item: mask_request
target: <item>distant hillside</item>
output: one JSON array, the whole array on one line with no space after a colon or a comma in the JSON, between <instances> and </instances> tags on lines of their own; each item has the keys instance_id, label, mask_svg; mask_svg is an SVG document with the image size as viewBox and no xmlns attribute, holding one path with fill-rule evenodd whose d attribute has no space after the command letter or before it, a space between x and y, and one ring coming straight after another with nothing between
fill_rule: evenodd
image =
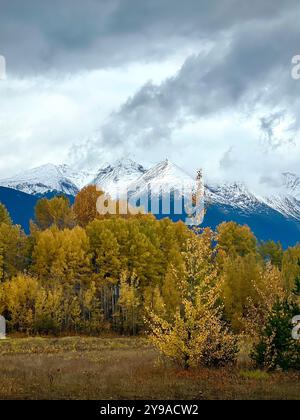
<instances>
[{"instance_id":1,"label":"distant hillside","mask_svg":"<svg viewBox=\"0 0 300 420\"><path fill-rule=\"evenodd\" d=\"M8 210L12 219L14 223L22 226L26 233L29 233L29 226L30 222L34 217L34 211L37 201L42 198L49 198L62 193L54 192L38 195L30 195L10 188L0 187L0 202L4 204ZM68 196L68 197L72 203L74 201L74 197Z\"/></svg>"},{"instance_id":2,"label":"distant hillside","mask_svg":"<svg viewBox=\"0 0 300 420\"><path fill-rule=\"evenodd\" d=\"M234 221L242 225L248 225L260 241L273 240L276 242L280 241L285 249L286 248L300 242L300 222L294 219L289 219L272 209L265 207L266 208L259 211L248 213L239 212L234 208L227 205L214 204L208 207L204 220L203 226L214 229L223 222Z\"/></svg>"}]
</instances>

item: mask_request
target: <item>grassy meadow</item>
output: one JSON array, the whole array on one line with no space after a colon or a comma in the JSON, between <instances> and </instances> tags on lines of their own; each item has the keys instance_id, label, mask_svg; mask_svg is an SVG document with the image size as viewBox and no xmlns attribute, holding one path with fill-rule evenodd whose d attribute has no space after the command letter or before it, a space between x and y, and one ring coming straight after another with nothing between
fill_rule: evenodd
<instances>
[{"instance_id":1,"label":"grassy meadow","mask_svg":"<svg viewBox=\"0 0 300 420\"><path fill-rule=\"evenodd\" d=\"M176 368L169 363L159 359L158 353L142 338L122 338L112 337L104 338L76 337L54 338L21 338L16 337L0 341L0 399L111 399L188 399L192 400L217 399L300 399L300 373L267 372L252 370L248 359L246 345L242 346L237 366L233 368L213 369L198 368L186 371Z\"/></svg>"}]
</instances>

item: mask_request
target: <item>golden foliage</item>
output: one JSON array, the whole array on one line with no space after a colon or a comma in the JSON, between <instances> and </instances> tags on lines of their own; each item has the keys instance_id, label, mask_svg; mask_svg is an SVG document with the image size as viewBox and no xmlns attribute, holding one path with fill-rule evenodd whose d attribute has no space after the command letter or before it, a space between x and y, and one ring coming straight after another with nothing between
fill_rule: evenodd
<instances>
[{"instance_id":1,"label":"golden foliage","mask_svg":"<svg viewBox=\"0 0 300 420\"><path fill-rule=\"evenodd\" d=\"M84 227L97 218L98 214L97 209L97 200L103 193L102 191L98 191L95 186L90 185L84 188L80 191L76 197L74 205L74 210L77 222L80 226Z\"/></svg>"},{"instance_id":2,"label":"golden foliage","mask_svg":"<svg viewBox=\"0 0 300 420\"><path fill-rule=\"evenodd\" d=\"M57 229L72 228L75 226L75 216L72 208L71 208L69 200L63 196L59 196L49 200L47 199L43 199L39 200L36 206L35 213L35 223L39 229L44 230L56 225Z\"/></svg>"},{"instance_id":3,"label":"golden foliage","mask_svg":"<svg viewBox=\"0 0 300 420\"><path fill-rule=\"evenodd\" d=\"M153 310L148 310L147 323L150 331L149 338L162 354L186 368L200 364L216 366L234 362L237 350L235 338L224 325L221 320L222 309L219 302L221 288L218 280L217 271L213 263L212 234L211 230L206 230L199 237L193 236L187 241L186 248L183 253L184 265L184 273L180 272L179 277L175 267L173 272L178 282L180 294L179 304L175 309L175 314L173 320L168 320Z\"/></svg>"}]
</instances>

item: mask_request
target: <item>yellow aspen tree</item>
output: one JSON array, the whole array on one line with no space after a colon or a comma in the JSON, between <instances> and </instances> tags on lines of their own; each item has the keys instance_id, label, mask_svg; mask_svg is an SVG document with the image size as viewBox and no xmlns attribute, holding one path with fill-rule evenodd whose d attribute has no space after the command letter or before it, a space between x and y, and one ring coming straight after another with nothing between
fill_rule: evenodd
<instances>
[{"instance_id":1,"label":"yellow aspen tree","mask_svg":"<svg viewBox=\"0 0 300 420\"><path fill-rule=\"evenodd\" d=\"M83 309L82 314L85 331L88 331L89 333L96 332L100 332L103 327L103 311L101 310L100 301L97 296L97 289L96 285L94 281L92 281L88 288L82 292L81 301Z\"/></svg>"},{"instance_id":2,"label":"yellow aspen tree","mask_svg":"<svg viewBox=\"0 0 300 420\"><path fill-rule=\"evenodd\" d=\"M37 279L21 274L20 274L1 285L2 305L2 314L4 310L8 317L8 323L10 328L28 333L32 331L33 327L33 316L35 308L35 303L38 290L39 287Z\"/></svg>"},{"instance_id":3,"label":"yellow aspen tree","mask_svg":"<svg viewBox=\"0 0 300 420\"><path fill-rule=\"evenodd\" d=\"M292 293L286 290L282 272L276 267L274 267L270 262L266 264L266 266L261 268L259 277L254 278L252 282L252 287L256 294L254 298L250 296L247 303L247 309L246 316L243 320L244 327L244 331L254 339L257 339L262 327L266 322L269 315L277 302L289 301L292 297Z\"/></svg>"},{"instance_id":4,"label":"yellow aspen tree","mask_svg":"<svg viewBox=\"0 0 300 420\"><path fill-rule=\"evenodd\" d=\"M5 206L0 202L0 224L4 223L5 224L11 224L12 222L9 214Z\"/></svg>"},{"instance_id":5,"label":"yellow aspen tree","mask_svg":"<svg viewBox=\"0 0 300 420\"><path fill-rule=\"evenodd\" d=\"M85 227L99 216L97 209L97 201L99 197L104 193L97 190L96 186L91 185L82 189L75 198L75 202L73 207L77 223L82 227Z\"/></svg>"},{"instance_id":6,"label":"yellow aspen tree","mask_svg":"<svg viewBox=\"0 0 300 420\"><path fill-rule=\"evenodd\" d=\"M28 240L25 234L19 226L8 224L2 223L0 226L0 246L1 264L2 268L1 270L3 279L8 279L16 275L19 271L23 271L27 267L28 263Z\"/></svg>"},{"instance_id":7,"label":"yellow aspen tree","mask_svg":"<svg viewBox=\"0 0 300 420\"><path fill-rule=\"evenodd\" d=\"M208 365L219 366L234 362L236 358L237 350L236 339L229 331L221 321L222 309L219 305L221 286L218 280L217 271L212 262L213 251L211 243L212 237L212 231L206 230L198 237L194 234L187 242L186 249L183 253L185 272L183 276L177 278L181 295L180 304L176 309L174 319L169 321L158 315L154 311L148 310L148 315L146 321L149 327L149 337L151 342L162 354L176 362L186 369L198 365ZM173 274L176 276L176 269Z\"/></svg>"},{"instance_id":8,"label":"yellow aspen tree","mask_svg":"<svg viewBox=\"0 0 300 420\"><path fill-rule=\"evenodd\" d=\"M69 199L63 196L59 197L55 197L49 200L47 199L42 199L38 201L35 210L35 223L38 228L42 230L46 230L55 225L58 229L73 228L75 225L75 216L72 207L71 207Z\"/></svg>"},{"instance_id":9,"label":"yellow aspen tree","mask_svg":"<svg viewBox=\"0 0 300 420\"><path fill-rule=\"evenodd\" d=\"M129 275L128 272L122 272L120 280L120 296L118 302L118 311L117 316L119 317L121 330L122 332L129 333L133 335L137 334L139 323L139 311L140 301L138 293L138 286L139 282L135 274Z\"/></svg>"}]
</instances>

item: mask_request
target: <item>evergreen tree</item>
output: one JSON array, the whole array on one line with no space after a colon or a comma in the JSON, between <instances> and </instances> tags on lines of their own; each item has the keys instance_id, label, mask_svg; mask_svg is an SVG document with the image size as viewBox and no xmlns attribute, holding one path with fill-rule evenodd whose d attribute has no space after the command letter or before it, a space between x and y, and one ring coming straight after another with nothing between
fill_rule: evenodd
<instances>
[{"instance_id":1,"label":"evergreen tree","mask_svg":"<svg viewBox=\"0 0 300 420\"><path fill-rule=\"evenodd\" d=\"M292 302L287 300L281 301L278 300L274 305L270 313L266 323L261 332L259 342L255 346L251 356L258 366L272 370L273 370L279 367L284 370L293 369L300 370L300 341L293 339L292 334L293 327L292 320L294 316L299 315L300 311L299 306Z\"/></svg>"}]
</instances>

